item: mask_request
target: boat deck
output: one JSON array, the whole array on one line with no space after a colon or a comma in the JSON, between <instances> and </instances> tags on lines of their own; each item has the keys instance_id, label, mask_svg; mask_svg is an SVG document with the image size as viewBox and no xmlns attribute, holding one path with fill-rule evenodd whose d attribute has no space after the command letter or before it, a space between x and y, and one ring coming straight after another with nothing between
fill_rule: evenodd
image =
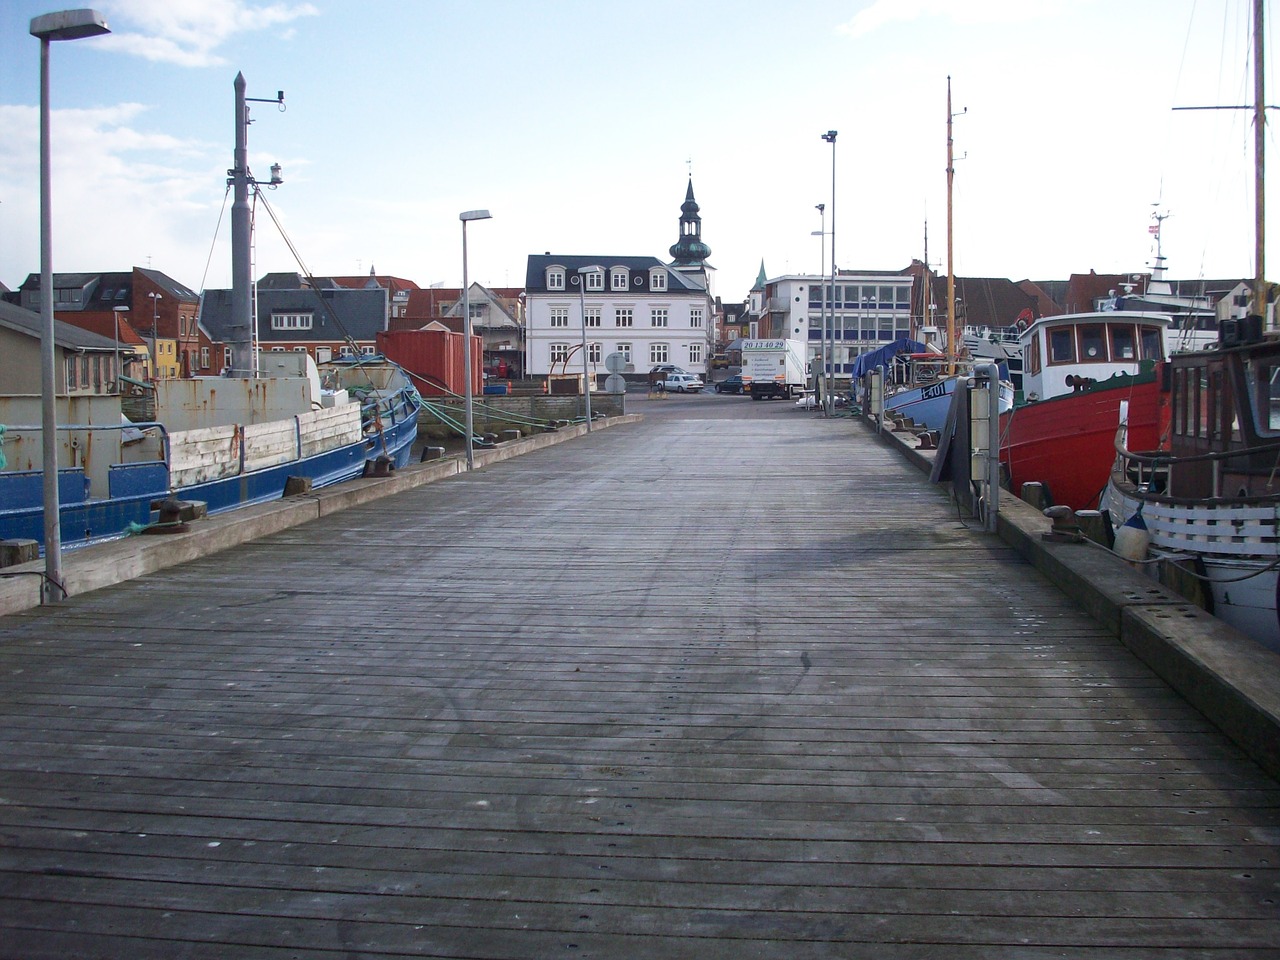
<instances>
[{"instance_id":1,"label":"boat deck","mask_svg":"<svg viewBox=\"0 0 1280 960\"><path fill-rule=\"evenodd\" d=\"M962 522L947 497L856 424L733 396L627 399L645 419L346 511L225 552L0 623L0 951L2 958L672 958L1280 958L1280 786L1010 548Z\"/></svg>"}]
</instances>

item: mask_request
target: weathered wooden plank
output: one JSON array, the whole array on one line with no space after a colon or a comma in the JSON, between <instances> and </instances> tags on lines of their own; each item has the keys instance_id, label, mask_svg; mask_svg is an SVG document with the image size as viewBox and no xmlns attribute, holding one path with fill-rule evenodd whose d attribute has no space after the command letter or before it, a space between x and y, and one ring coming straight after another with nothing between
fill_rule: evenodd
<instances>
[{"instance_id":1,"label":"weathered wooden plank","mask_svg":"<svg viewBox=\"0 0 1280 960\"><path fill-rule=\"evenodd\" d=\"M726 397L670 399L663 417L485 469L0 625L0 956L185 956L712 957L1274 957L1280 886L1280 789L1011 551L960 524L947 500L850 424Z\"/></svg>"}]
</instances>

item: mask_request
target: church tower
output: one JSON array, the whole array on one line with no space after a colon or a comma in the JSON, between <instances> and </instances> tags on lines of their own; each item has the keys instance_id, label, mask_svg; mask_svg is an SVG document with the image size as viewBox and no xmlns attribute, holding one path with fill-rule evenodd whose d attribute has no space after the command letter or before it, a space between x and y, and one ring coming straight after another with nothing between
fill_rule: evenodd
<instances>
[{"instance_id":1,"label":"church tower","mask_svg":"<svg viewBox=\"0 0 1280 960\"><path fill-rule=\"evenodd\" d=\"M678 241L668 249L673 259L669 265L676 271L700 284L713 296L712 279L715 268L705 262L712 251L701 239L701 219L690 177L685 200L681 207L679 226L680 235Z\"/></svg>"}]
</instances>

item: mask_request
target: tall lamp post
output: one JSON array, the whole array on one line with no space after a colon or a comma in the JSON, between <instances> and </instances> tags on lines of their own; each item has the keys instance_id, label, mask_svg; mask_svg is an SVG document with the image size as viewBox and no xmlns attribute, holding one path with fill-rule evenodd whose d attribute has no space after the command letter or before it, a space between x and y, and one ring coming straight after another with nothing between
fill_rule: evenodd
<instances>
[{"instance_id":1,"label":"tall lamp post","mask_svg":"<svg viewBox=\"0 0 1280 960\"><path fill-rule=\"evenodd\" d=\"M820 236L820 275L822 279L822 286L826 288L825 279L826 262L825 257L825 204L820 203L815 206L820 215L820 230L810 234ZM820 305L822 321L822 346L820 351L823 361L821 381L824 395L826 383L825 379L826 359L827 295L834 292L829 290L823 297Z\"/></svg>"},{"instance_id":2,"label":"tall lamp post","mask_svg":"<svg viewBox=\"0 0 1280 960\"><path fill-rule=\"evenodd\" d=\"M832 415L834 407L834 400L832 393L834 382L834 342L835 310L835 218L836 155L835 148L838 131L831 130L821 135L823 140L830 143L832 148L832 178L831 201L832 223L830 252L831 260L831 321L829 331L830 338L825 345L833 368L824 372L826 391L824 407L828 416Z\"/></svg>"},{"instance_id":3,"label":"tall lamp post","mask_svg":"<svg viewBox=\"0 0 1280 960\"><path fill-rule=\"evenodd\" d=\"M581 348L583 359L583 385L585 401L585 415L587 432L591 432L592 427L591 392L590 376L588 364L586 332L585 299L585 287L587 275L603 275L603 267L598 265L592 265L579 268L577 272L580 297L581 331Z\"/></svg>"},{"instance_id":4,"label":"tall lamp post","mask_svg":"<svg viewBox=\"0 0 1280 960\"><path fill-rule=\"evenodd\" d=\"M120 393L120 383L123 372L121 365L120 334L120 326L119 328L121 314L129 312L130 308L127 306L117 306L113 308L115 332L115 373L116 394Z\"/></svg>"},{"instance_id":5,"label":"tall lamp post","mask_svg":"<svg viewBox=\"0 0 1280 960\"><path fill-rule=\"evenodd\" d=\"M459 218L462 224L463 284L464 338L464 393L466 448L466 466L468 471L473 470L473 441L474 437L473 424L474 409L471 347L472 329L470 309L467 247L467 223L476 220L490 219L491 215L488 210L479 209L461 212Z\"/></svg>"},{"instance_id":6,"label":"tall lamp post","mask_svg":"<svg viewBox=\"0 0 1280 960\"><path fill-rule=\"evenodd\" d=\"M41 262L41 389L42 464L45 554L45 576L41 593L43 603L53 603L65 596L62 573L58 476L56 402L54 298L52 271L50 111L49 53L51 41L82 39L110 33L104 18L93 9L76 9L51 13L35 17L30 22L29 33L40 40L40 206Z\"/></svg>"}]
</instances>

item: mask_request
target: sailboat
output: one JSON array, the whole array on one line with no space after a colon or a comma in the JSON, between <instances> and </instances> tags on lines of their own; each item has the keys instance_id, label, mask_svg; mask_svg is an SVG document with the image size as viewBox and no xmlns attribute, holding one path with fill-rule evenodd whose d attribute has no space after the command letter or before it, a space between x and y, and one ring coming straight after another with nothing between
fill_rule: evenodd
<instances>
[{"instance_id":1,"label":"sailboat","mask_svg":"<svg viewBox=\"0 0 1280 960\"><path fill-rule=\"evenodd\" d=\"M1264 278L1264 107L1262 3L1254 6L1255 264L1251 314L1219 321L1219 349L1175 354L1170 361L1171 420L1168 444L1145 452L1122 423L1116 437L1117 459L1101 504L1117 525L1139 516L1149 535L1149 551L1156 562L1146 567L1220 618L1269 648L1280 651L1280 623L1277 619L1280 553L1280 339L1269 322L1269 287Z\"/></svg>"}]
</instances>

